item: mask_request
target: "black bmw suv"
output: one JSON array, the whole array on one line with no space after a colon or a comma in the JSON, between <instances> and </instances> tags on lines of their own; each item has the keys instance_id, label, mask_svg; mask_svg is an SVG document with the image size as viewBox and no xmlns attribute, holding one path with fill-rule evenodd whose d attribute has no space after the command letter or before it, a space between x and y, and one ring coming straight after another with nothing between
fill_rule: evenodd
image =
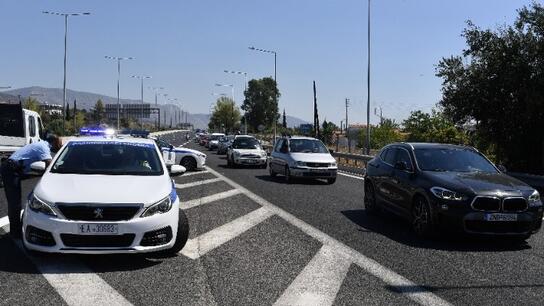
<instances>
[{"instance_id":1,"label":"black bmw suv","mask_svg":"<svg viewBox=\"0 0 544 306\"><path fill-rule=\"evenodd\" d=\"M378 156L368 162L364 183L365 187L364 201L366 212L371 213L381 210L388 210L410 221L416 234L429 237L437 228L456 229L471 234L508 236L518 240L524 240L541 229L543 214L543 205L538 192L526 184L503 173L482 154L472 147L443 144L421 143L396 143L384 147Z\"/></svg>"}]
</instances>

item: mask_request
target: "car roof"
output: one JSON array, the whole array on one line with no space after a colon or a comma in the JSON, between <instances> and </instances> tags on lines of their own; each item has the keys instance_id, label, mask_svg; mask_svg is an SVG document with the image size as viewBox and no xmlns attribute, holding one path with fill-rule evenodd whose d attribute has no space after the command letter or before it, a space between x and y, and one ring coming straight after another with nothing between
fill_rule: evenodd
<instances>
[{"instance_id":1,"label":"car roof","mask_svg":"<svg viewBox=\"0 0 544 306\"><path fill-rule=\"evenodd\" d=\"M126 136L103 136L105 137L97 136L93 136L95 137L89 136L91 137L75 137L68 140L68 142L79 142L83 141L90 142L123 142L138 143L153 144L155 143L153 139L142 138Z\"/></svg>"},{"instance_id":2,"label":"car roof","mask_svg":"<svg viewBox=\"0 0 544 306\"><path fill-rule=\"evenodd\" d=\"M404 142L400 143L393 143L388 146L390 146L394 145L399 146L406 147L414 149L432 149L430 148L437 149L466 149L475 150L473 147L461 145L452 144L438 143L416 142Z\"/></svg>"},{"instance_id":3,"label":"car roof","mask_svg":"<svg viewBox=\"0 0 544 306\"><path fill-rule=\"evenodd\" d=\"M235 139L238 138L255 138L254 136L248 135L235 135L234 139L235 137Z\"/></svg>"},{"instance_id":4,"label":"car roof","mask_svg":"<svg viewBox=\"0 0 544 306\"><path fill-rule=\"evenodd\" d=\"M316 138L305 136L292 136L287 138L292 139L302 139L313 140L317 140Z\"/></svg>"}]
</instances>

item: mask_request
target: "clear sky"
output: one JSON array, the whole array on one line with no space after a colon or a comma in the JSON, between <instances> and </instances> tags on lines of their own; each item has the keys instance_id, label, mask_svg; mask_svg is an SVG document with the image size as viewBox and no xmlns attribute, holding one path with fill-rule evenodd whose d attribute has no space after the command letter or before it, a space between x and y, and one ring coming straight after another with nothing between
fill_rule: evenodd
<instances>
[{"instance_id":1,"label":"clear sky","mask_svg":"<svg viewBox=\"0 0 544 306\"><path fill-rule=\"evenodd\" d=\"M214 92L231 92L226 88L214 87L215 82L236 85L235 97L240 105L244 85L243 77L224 73L224 69L248 71L250 79L273 75L273 55L248 50L248 46L278 51L278 83L282 96L279 102L280 112L285 108L288 114L312 121L312 81L316 80L320 119L334 120L338 125L344 116L344 98L351 98L350 122L366 122L367 0L232 0L228 1L196 0L137 0L0 0L0 86L25 87L32 85L62 88L64 35L63 17L41 14L44 10L64 12L92 12L90 16L69 18L68 71L68 88L116 96L116 63L105 59L103 55L132 56L137 59L122 63L121 98L139 98L139 82L129 77L135 73L154 77L146 83L151 86L163 86L168 94L181 100L185 109L192 113L208 113ZM401 121L414 109L428 110L440 100L441 80L434 76L435 66L442 57L460 53L465 45L461 33L468 19L485 28L512 23L516 16L516 11L531 0L372 0L372 46L371 105L383 107L384 116ZM153 101L153 93L146 89L145 100ZM379 119L372 114L372 123Z\"/></svg>"}]
</instances>

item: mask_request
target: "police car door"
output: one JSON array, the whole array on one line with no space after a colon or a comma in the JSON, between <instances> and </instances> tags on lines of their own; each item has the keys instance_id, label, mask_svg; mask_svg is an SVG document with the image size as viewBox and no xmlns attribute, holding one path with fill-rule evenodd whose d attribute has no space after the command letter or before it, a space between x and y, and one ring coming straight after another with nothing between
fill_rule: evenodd
<instances>
[{"instance_id":1,"label":"police car door","mask_svg":"<svg viewBox=\"0 0 544 306\"><path fill-rule=\"evenodd\" d=\"M161 151L166 165L169 166L176 164L176 159L175 161L176 156L174 151L173 146L166 142L161 140L157 140L157 144L159 147Z\"/></svg>"}]
</instances>

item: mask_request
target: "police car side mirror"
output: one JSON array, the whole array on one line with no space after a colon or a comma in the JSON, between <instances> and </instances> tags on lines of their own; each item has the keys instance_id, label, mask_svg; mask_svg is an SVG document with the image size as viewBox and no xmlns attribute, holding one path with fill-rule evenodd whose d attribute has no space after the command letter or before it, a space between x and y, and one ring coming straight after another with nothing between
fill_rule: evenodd
<instances>
[{"instance_id":1,"label":"police car side mirror","mask_svg":"<svg viewBox=\"0 0 544 306\"><path fill-rule=\"evenodd\" d=\"M46 168L46 163L42 161L38 161L33 163L30 165L31 170L32 170L41 174L42 174L45 172Z\"/></svg>"},{"instance_id":2,"label":"police car side mirror","mask_svg":"<svg viewBox=\"0 0 544 306\"><path fill-rule=\"evenodd\" d=\"M186 168L184 166L178 165L171 165L169 168L170 177L171 176L176 176L181 175L186 172Z\"/></svg>"}]
</instances>

